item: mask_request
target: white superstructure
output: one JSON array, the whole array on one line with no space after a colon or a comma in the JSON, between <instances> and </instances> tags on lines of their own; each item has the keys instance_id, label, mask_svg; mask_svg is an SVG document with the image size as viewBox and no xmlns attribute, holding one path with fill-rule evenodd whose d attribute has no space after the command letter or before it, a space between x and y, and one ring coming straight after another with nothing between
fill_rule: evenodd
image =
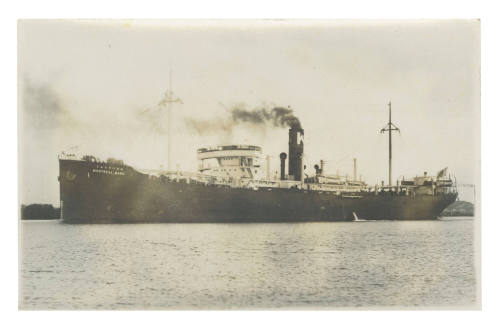
<instances>
[{"instance_id":1,"label":"white superstructure","mask_svg":"<svg viewBox=\"0 0 500 332\"><path fill-rule=\"evenodd\" d=\"M223 177L245 179L262 179L264 174L261 165L261 157L262 151L260 147L251 145L225 145L211 148L202 148L197 150L197 155L199 162L199 168L200 173L219 177Z\"/></svg>"}]
</instances>

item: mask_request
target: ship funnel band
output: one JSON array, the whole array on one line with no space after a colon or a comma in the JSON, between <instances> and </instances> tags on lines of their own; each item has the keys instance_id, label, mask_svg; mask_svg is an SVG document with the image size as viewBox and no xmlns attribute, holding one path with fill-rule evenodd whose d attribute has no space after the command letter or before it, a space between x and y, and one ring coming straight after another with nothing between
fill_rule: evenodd
<instances>
[{"instance_id":1,"label":"ship funnel band","mask_svg":"<svg viewBox=\"0 0 500 332\"><path fill-rule=\"evenodd\" d=\"M304 130L301 128L295 128L293 127L289 129L289 165L288 172L291 178L297 181L303 181L304 175L303 159L304 151L304 141L303 143L304 135Z\"/></svg>"}]
</instances>

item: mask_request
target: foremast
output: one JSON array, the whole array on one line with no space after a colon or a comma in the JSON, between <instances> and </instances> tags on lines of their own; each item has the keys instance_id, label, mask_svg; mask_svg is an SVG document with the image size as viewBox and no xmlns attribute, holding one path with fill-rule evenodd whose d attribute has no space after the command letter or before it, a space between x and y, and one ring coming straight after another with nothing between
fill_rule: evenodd
<instances>
[{"instance_id":1,"label":"foremast","mask_svg":"<svg viewBox=\"0 0 500 332\"><path fill-rule=\"evenodd\" d=\"M169 75L169 88L165 93L163 99L157 105L161 107L166 107L167 114L168 128L168 134L167 132L168 138L168 155L167 153L168 159L168 171L173 171L172 158L172 151L173 141L172 134L173 128L172 121L173 103L183 103L182 100L174 95L172 87L172 80L171 76L172 72L170 70Z\"/></svg>"}]
</instances>

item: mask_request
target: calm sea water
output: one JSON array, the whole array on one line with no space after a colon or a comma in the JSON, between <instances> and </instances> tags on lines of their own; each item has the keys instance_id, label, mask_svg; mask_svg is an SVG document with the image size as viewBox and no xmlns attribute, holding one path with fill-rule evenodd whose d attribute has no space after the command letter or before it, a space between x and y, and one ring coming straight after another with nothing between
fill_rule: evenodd
<instances>
[{"instance_id":1,"label":"calm sea water","mask_svg":"<svg viewBox=\"0 0 500 332\"><path fill-rule=\"evenodd\" d=\"M19 304L21 309L175 309L342 308L459 307L475 305L477 285L474 258L474 221L470 219L448 219L437 221L394 221L334 223L209 224L68 225L55 221L24 221L20 223L20 279Z\"/></svg>"}]
</instances>

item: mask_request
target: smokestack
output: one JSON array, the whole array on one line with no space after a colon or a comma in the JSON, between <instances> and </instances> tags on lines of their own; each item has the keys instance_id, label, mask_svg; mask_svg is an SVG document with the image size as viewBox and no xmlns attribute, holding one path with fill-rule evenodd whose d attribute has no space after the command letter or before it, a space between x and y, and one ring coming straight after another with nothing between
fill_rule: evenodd
<instances>
[{"instance_id":1,"label":"smokestack","mask_svg":"<svg viewBox=\"0 0 500 332\"><path fill-rule=\"evenodd\" d=\"M353 160L353 171L354 181L357 181L357 160L355 157Z\"/></svg>"},{"instance_id":2,"label":"smokestack","mask_svg":"<svg viewBox=\"0 0 500 332\"><path fill-rule=\"evenodd\" d=\"M304 163L304 159L303 161L302 155L300 161L301 161L300 168L301 171L300 176L300 181L303 181L305 176L304 174L305 174L306 165Z\"/></svg>"},{"instance_id":3,"label":"smokestack","mask_svg":"<svg viewBox=\"0 0 500 332\"><path fill-rule=\"evenodd\" d=\"M320 174L323 175L324 173L324 160L320 160Z\"/></svg>"},{"instance_id":4,"label":"smokestack","mask_svg":"<svg viewBox=\"0 0 500 332\"><path fill-rule=\"evenodd\" d=\"M269 180L270 180L270 157L268 154L266 157L266 179Z\"/></svg>"},{"instance_id":5,"label":"smokestack","mask_svg":"<svg viewBox=\"0 0 500 332\"><path fill-rule=\"evenodd\" d=\"M283 152L279 155L280 159L280 170L281 170L280 174L280 178L281 180L285 180L285 164L287 156L287 154Z\"/></svg>"},{"instance_id":6,"label":"smokestack","mask_svg":"<svg viewBox=\"0 0 500 332\"><path fill-rule=\"evenodd\" d=\"M303 166L303 161L302 161L304 150L304 142L303 144L304 130L299 127L293 127L289 129L289 175L293 176L293 179L297 181L303 181L303 173L304 175Z\"/></svg>"}]
</instances>

